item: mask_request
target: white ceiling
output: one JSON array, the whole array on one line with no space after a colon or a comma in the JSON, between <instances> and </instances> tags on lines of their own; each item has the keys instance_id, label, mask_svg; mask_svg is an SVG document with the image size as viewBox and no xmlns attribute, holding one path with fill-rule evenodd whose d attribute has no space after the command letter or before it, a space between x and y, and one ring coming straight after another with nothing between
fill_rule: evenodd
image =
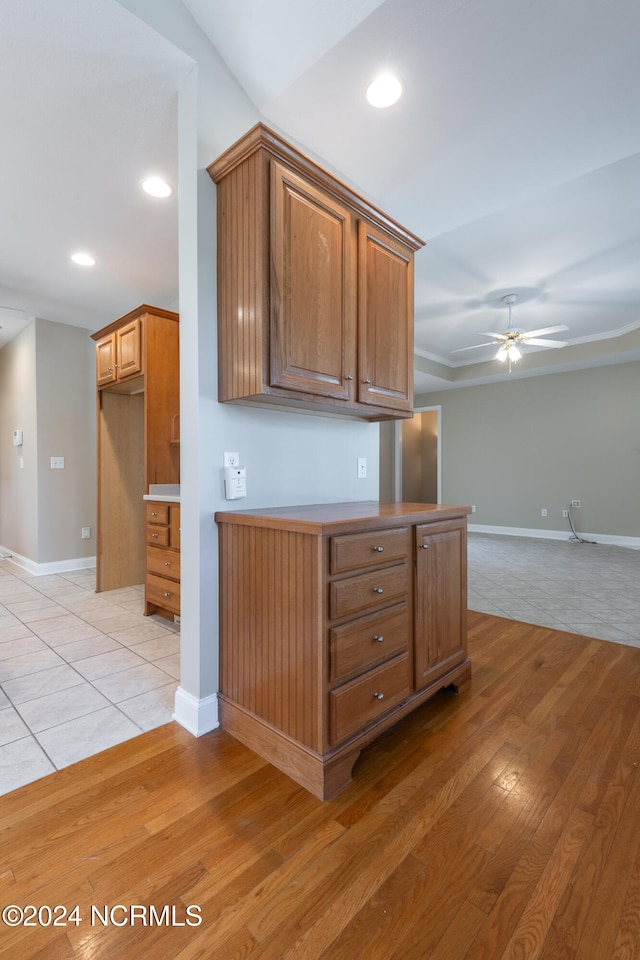
<instances>
[{"instance_id":1,"label":"white ceiling","mask_svg":"<svg viewBox=\"0 0 640 960\"><path fill-rule=\"evenodd\" d=\"M640 8L636 0L453 0L243 0L183 0L267 122L287 134L428 243L416 257L416 392L508 376L489 348L451 355L453 350L487 340L480 331L503 329L507 318L500 296L518 292L513 324L526 330L563 322L569 346L559 351L530 348L512 377L640 357L640 64L637 54ZM111 0L3 0L0 15L0 116L6 149L1 151L0 232L0 303L44 317L98 327L143 301L168 306L177 301L176 200L155 204L139 193L138 180L153 167L176 181L175 92L189 60ZM381 68L395 69L405 84L405 95L394 108L379 112L365 104L364 86ZM80 245L94 250L100 270L84 271L70 263L67 255Z\"/></svg>"}]
</instances>

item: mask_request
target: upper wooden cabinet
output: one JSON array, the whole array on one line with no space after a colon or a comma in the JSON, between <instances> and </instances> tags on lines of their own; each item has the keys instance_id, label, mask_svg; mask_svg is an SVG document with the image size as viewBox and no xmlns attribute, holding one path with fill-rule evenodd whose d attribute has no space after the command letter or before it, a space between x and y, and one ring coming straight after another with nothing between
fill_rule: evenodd
<instances>
[{"instance_id":1,"label":"upper wooden cabinet","mask_svg":"<svg viewBox=\"0 0 640 960\"><path fill-rule=\"evenodd\" d=\"M142 371L142 334L140 317L137 317L108 334L100 338L96 344L96 381L99 388L139 375Z\"/></svg>"},{"instance_id":2,"label":"upper wooden cabinet","mask_svg":"<svg viewBox=\"0 0 640 960\"><path fill-rule=\"evenodd\" d=\"M207 169L218 187L218 280L219 400L264 403L297 407L323 413L377 420L411 416L413 409L413 255L423 242L344 185L260 123Z\"/></svg>"}]
</instances>

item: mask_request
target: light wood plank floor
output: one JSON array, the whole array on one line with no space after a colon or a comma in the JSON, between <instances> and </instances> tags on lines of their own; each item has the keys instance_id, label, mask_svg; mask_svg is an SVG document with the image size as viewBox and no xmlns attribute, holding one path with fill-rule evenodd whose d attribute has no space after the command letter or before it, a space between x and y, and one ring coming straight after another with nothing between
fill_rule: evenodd
<instances>
[{"instance_id":1,"label":"light wood plank floor","mask_svg":"<svg viewBox=\"0 0 640 960\"><path fill-rule=\"evenodd\" d=\"M0 928L0 957L22 960L200 958L267 960L373 960L516 960L632 960L640 955L640 650L478 613L469 614L473 688L464 695L443 694L389 731L360 757L351 787L324 805L220 730L196 740L176 725L160 727L0 798L2 904L77 907L77 924Z\"/></svg>"}]
</instances>

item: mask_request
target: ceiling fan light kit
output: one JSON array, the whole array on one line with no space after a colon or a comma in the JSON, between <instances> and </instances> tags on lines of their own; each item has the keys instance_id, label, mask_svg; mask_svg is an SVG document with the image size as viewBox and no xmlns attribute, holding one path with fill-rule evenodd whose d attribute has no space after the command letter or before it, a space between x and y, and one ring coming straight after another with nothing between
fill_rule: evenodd
<instances>
[{"instance_id":1,"label":"ceiling fan light kit","mask_svg":"<svg viewBox=\"0 0 640 960\"><path fill-rule=\"evenodd\" d=\"M517 294L511 294L501 297L502 302L508 307L509 315L507 330L503 333L498 333L494 331L485 331L484 334L495 338L494 343L484 343L462 348L452 351L452 353L494 345L499 345L494 358L501 362L508 362L508 371L511 372L511 365L519 360L522 356L520 347L530 345L552 348L558 348L566 346L568 342L544 339L540 339L541 334L553 333L569 329L566 325L560 324L534 330L528 333L512 328L511 311L518 298Z\"/></svg>"}]
</instances>

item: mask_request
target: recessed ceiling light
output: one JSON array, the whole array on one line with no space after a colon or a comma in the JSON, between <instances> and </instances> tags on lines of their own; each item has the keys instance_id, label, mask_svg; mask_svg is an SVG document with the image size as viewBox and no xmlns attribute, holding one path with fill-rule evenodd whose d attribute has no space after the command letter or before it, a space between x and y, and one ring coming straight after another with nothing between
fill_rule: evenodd
<instances>
[{"instance_id":1,"label":"recessed ceiling light","mask_svg":"<svg viewBox=\"0 0 640 960\"><path fill-rule=\"evenodd\" d=\"M384 108L393 105L401 97L403 90L402 82L396 77L390 74L382 74L373 80L366 89L366 99L373 106L380 108Z\"/></svg>"},{"instance_id":2,"label":"recessed ceiling light","mask_svg":"<svg viewBox=\"0 0 640 960\"><path fill-rule=\"evenodd\" d=\"M171 186L165 181L158 177L149 177L142 181L142 187L145 192L151 196L157 198L167 198L173 193Z\"/></svg>"},{"instance_id":3,"label":"recessed ceiling light","mask_svg":"<svg viewBox=\"0 0 640 960\"><path fill-rule=\"evenodd\" d=\"M72 255L71 256L72 261L78 265L87 266L93 266L96 262L94 258L88 254L79 252Z\"/></svg>"}]
</instances>

